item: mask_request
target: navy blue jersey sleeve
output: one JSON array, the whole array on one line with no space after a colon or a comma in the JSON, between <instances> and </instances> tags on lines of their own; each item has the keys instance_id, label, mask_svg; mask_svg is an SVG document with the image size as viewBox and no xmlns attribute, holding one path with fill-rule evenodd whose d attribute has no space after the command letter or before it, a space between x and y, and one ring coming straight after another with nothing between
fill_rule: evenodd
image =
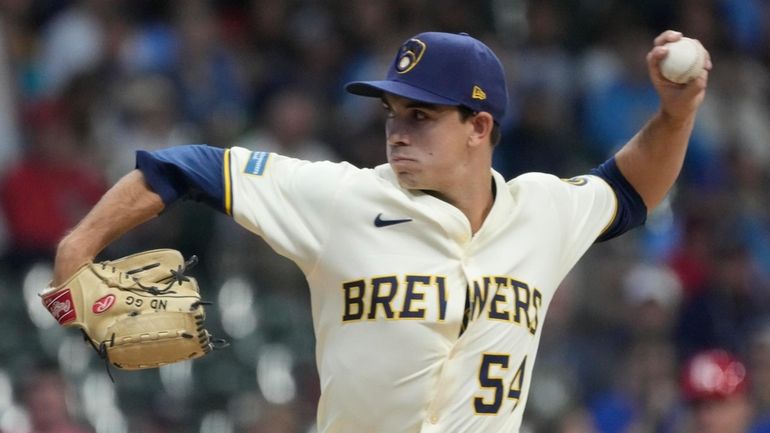
<instances>
[{"instance_id":1,"label":"navy blue jersey sleeve","mask_svg":"<svg viewBox=\"0 0 770 433\"><path fill-rule=\"evenodd\" d=\"M180 199L186 199L202 202L222 212L227 213L225 176L224 169L226 165L227 150L204 145L185 145L161 149L156 151L136 151L136 168L142 172L151 189L160 195L166 206Z\"/></svg>"},{"instance_id":2,"label":"navy blue jersey sleeve","mask_svg":"<svg viewBox=\"0 0 770 433\"><path fill-rule=\"evenodd\" d=\"M639 194L618 169L614 156L598 167L591 170L591 174L602 178L611 186L617 198L617 204L618 208L614 219L605 231L598 237L597 242L609 240L645 223L647 215L647 208Z\"/></svg>"}]
</instances>

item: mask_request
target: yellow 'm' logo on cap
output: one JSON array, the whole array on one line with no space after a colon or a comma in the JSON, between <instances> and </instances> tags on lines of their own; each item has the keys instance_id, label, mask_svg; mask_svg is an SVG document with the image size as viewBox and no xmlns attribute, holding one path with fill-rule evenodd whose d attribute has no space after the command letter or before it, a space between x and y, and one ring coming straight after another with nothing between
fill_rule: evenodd
<instances>
[{"instance_id":1,"label":"yellow 'm' logo on cap","mask_svg":"<svg viewBox=\"0 0 770 433\"><path fill-rule=\"evenodd\" d=\"M487 97L486 93L478 86L474 86L472 90L472 99L485 100Z\"/></svg>"}]
</instances>

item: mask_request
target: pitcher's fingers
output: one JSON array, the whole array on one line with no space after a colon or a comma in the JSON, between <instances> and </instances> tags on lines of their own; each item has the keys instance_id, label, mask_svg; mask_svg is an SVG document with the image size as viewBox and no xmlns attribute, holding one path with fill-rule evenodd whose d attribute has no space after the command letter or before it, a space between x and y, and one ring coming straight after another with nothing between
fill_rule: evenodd
<instances>
[{"instance_id":1,"label":"pitcher's fingers","mask_svg":"<svg viewBox=\"0 0 770 433\"><path fill-rule=\"evenodd\" d=\"M659 46L663 45L669 42L673 42L678 40L682 38L683 36L681 32L673 30L666 30L654 39L654 45Z\"/></svg>"},{"instance_id":2,"label":"pitcher's fingers","mask_svg":"<svg viewBox=\"0 0 770 433\"><path fill-rule=\"evenodd\" d=\"M649 73L653 76L663 78L660 69L660 62L667 56L669 51L666 47L662 46L656 46L648 53L647 58L647 62Z\"/></svg>"}]
</instances>

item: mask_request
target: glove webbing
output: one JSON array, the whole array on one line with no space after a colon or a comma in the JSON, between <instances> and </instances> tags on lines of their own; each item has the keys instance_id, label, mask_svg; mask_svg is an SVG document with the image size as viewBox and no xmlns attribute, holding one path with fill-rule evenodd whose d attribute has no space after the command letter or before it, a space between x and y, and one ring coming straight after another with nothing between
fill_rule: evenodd
<instances>
[{"instance_id":1,"label":"glove webbing","mask_svg":"<svg viewBox=\"0 0 770 433\"><path fill-rule=\"evenodd\" d=\"M146 286L142 284L140 280L132 277L131 275L161 266L159 262L146 265L142 267L126 271L125 275L131 277L131 279L139 287L126 287L120 284L123 273L118 273L119 280L117 283L119 288L125 290L145 292L156 296L177 293L171 290L174 283L178 283L180 285L184 282L188 282L190 278L185 275L185 272L195 266L198 262L198 256L192 255L184 264L179 266L176 270L170 269L169 281L165 287L159 289L157 286ZM101 262L102 269L107 269L107 262ZM116 267L112 266L113 273L116 273Z\"/></svg>"}]
</instances>

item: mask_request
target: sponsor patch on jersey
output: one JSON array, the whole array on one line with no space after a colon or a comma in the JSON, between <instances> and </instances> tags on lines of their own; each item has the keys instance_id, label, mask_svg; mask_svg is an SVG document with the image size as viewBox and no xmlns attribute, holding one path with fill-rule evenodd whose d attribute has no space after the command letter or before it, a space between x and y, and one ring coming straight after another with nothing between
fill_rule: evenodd
<instances>
[{"instance_id":1,"label":"sponsor patch on jersey","mask_svg":"<svg viewBox=\"0 0 770 433\"><path fill-rule=\"evenodd\" d=\"M576 186L582 186L587 184L588 183L588 179L584 176L579 176L567 179L561 179L565 182Z\"/></svg>"},{"instance_id":2,"label":"sponsor patch on jersey","mask_svg":"<svg viewBox=\"0 0 770 433\"><path fill-rule=\"evenodd\" d=\"M252 152L246 165L244 172L247 174L262 176L264 173L269 159L270 153L261 151L257 152Z\"/></svg>"},{"instance_id":3,"label":"sponsor patch on jersey","mask_svg":"<svg viewBox=\"0 0 770 433\"><path fill-rule=\"evenodd\" d=\"M108 294L97 300L96 300L92 306L92 312L96 314L103 313L108 310L114 305L116 298L115 294Z\"/></svg>"},{"instance_id":4,"label":"sponsor patch on jersey","mask_svg":"<svg viewBox=\"0 0 770 433\"><path fill-rule=\"evenodd\" d=\"M59 324L63 325L76 319L76 313L70 289L64 289L51 294L44 298L44 303L45 307Z\"/></svg>"}]
</instances>

